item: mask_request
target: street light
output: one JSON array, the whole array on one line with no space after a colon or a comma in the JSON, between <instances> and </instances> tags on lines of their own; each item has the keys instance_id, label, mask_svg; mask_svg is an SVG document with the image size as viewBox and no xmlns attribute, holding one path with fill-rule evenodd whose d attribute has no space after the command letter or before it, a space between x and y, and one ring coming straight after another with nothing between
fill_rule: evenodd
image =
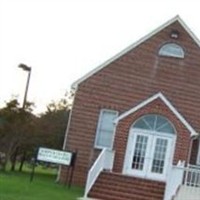
<instances>
[{"instance_id":1,"label":"street light","mask_svg":"<svg viewBox=\"0 0 200 200\"><path fill-rule=\"evenodd\" d=\"M23 69L23 70L28 72L28 75L26 85L24 97L22 109L22 111L25 111L26 102L28 90L30 80L31 72L31 67L29 67L26 65L21 63L21 64L18 65L19 68ZM19 171L22 171L23 164L25 160L26 155L26 151L24 150L22 158L19 169ZM16 156L17 156L19 146L18 148L17 146L16 152ZM16 161L16 157L14 158ZM14 170L14 166L13 164L13 168Z\"/></svg>"},{"instance_id":2,"label":"street light","mask_svg":"<svg viewBox=\"0 0 200 200\"><path fill-rule=\"evenodd\" d=\"M27 96L30 79L31 73L31 67L29 67L26 65L21 63L21 64L18 65L19 68L23 69L23 70L28 72L28 75L26 85L24 97L23 103L23 107L22 107L24 111L25 108Z\"/></svg>"}]
</instances>

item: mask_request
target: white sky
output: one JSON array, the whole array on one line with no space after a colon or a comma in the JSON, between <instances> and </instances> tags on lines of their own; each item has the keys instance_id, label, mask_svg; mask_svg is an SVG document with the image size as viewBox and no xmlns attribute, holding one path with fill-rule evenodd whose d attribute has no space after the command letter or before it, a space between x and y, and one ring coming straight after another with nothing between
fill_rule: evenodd
<instances>
[{"instance_id":1,"label":"white sky","mask_svg":"<svg viewBox=\"0 0 200 200\"><path fill-rule=\"evenodd\" d=\"M57 100L64 96L65 92L69 90L72 83L114 55L161 25L178 14L200 39L200 6L197 0L111 0L8 0L0 0L0 106L13 95L18 95L22 104L25 87L27 77L27 73L17 67L20 62L32 67L32 72L27 100L35 102L36 106L36 112L40 112L44 110L46 105L53 100Z\"/></svg>"}]
</instances>

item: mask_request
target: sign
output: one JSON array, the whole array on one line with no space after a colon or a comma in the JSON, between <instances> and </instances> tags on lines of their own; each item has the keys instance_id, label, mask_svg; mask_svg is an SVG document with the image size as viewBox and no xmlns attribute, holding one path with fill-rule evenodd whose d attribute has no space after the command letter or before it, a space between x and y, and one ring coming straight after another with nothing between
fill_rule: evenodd
<instances>
[{"instance_id":1,"label":"sign","mask_svg":"<svg viewBox=\"0 0 200 200\"><path fill-rule=\"evenodd\" d=\"M72 156L72 152L69 152L57 150L46 148L40 147L38 151L37 158L37 160L47 162L59 164L65 165L69 165L71 164Z\"/></svg>"}]
</instances>

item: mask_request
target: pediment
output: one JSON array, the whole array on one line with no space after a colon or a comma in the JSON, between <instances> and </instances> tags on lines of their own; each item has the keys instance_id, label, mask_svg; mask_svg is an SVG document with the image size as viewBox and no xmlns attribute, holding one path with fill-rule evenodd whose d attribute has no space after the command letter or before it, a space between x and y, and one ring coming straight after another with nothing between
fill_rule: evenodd
<instances>
[{"instance_id":1,"label":"pediment","mask_svg":"<svg viewBox=\"0 0 200 200\"><path fill-rule=\"evenodd\" d=\"M123 113L118 117L115 119L114 123L116 123L116 124L121 120L143 108L154 101L158 99L160 99L169 109L181 122L188 130L191 134L191 137L200 135L194 130L194 129L186 120L178 111L166 97L160 92L148 98L137 105L133 107L127 111Z\"/></svg>"}]
</instances>

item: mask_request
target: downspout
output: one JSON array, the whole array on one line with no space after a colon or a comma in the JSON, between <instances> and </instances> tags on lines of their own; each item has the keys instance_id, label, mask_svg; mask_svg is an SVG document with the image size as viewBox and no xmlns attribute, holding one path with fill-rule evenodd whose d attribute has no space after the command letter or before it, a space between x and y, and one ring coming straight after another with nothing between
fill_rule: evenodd
<instances>
[{"instance_id":1,"label":"downspout","mask_svg":"<svg viewBox=\"0 0 200 200\"><path fill-rule=\"evenodd\" d=\"M190 142L188 154L186 162L186 167L189 165L191 157L193 142L194 140L198 138L198 135L192 135L190 138Z\"/></svg>"},{"instance_id":2,"label":"downspout","mask_svg":"<svg viewBox=\"0 0 200 200\"><path fill-rule=\"evenodd\" d=\"M68 134L71 121L71 118L74 105L76 93L77 92L77 88L75 88L74 91L74 100L73 101L71 110L69 115L69 119L67 124L67 128L65 134L65 136L63 144L63 150L67 149L66 148L66 146L67 138Z\"/></svg>"}]
</instances>

